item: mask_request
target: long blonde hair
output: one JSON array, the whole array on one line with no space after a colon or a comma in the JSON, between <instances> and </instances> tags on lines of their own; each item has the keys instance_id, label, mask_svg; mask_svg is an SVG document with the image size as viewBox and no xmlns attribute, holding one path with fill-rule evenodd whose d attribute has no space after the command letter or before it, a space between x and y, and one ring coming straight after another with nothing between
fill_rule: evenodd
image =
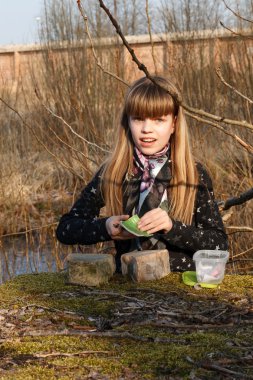
<instances>
[{"instance_id":1,"label":"long blonde hair","mask_svg":"<svg viewBox=\"0 0 253 380\"><path fill-rule=\"evenodd\" d=\"M169 212L170 216L183 222L189 224L191 224L194 207L198 177L189 142L188 129L183 109L176 101L166 90L171 90L175 93L179 93L174 85L165 78L154 76L154 80L161 86L157 85L145 77L134 82L127 92L116 139L115 149L104 165L101 176L101 182L102 190L108 215L119 215L123 213L123 184L125 179L131 175L133 167L133 151L134 145L131 134L128 121L130 116L134 116L144 118L154 118L164 116L172 113L176 117L175 130L170 139L170 143L172 166L172 179L168 188L169 208Z\"/></svg>"}]
</instances>

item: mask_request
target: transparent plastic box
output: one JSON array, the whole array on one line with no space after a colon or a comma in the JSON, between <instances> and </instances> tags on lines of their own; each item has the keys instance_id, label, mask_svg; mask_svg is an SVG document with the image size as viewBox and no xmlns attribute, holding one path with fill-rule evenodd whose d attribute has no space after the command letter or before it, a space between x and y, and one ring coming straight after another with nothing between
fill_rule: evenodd
<instances>
[{"instance_id":1,"label":"transparent plastic box","mask_svg":"<svg viewBox=\"0 0 253 380\"><path fill-rule=\"evenodd\" d=\"M224 278L226 262L228 261L229 257L229 251L213 250L199 250L194 253L193 258L195 262L196 270L197 281L200 283L216 284L220 284Z\"/></svg>"}]
</instances>

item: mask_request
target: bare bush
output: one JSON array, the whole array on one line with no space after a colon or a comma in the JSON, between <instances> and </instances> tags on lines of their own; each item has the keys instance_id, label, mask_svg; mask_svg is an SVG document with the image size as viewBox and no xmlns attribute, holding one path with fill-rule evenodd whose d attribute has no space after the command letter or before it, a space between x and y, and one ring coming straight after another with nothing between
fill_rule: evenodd
<instances>
[{"instance_id":1,"label":"bare bush","mask_svg":"<svg viewBox=\"0 0 253 380\"><path fill-rule=\"evenodd\" d=\"M82 19L73 1L46 1L45 5L45 15L41 31L42 54L30 64L30 79L23 82L13 91L1 95L20 110L28 128L19 117L1 104L1 118L3 129L1 148L5 155L1 163L1 171L2 221L2 233L29 229L40 224L55 223L58 217L69 205L103 160L112 144L125 86L103 72L94 59ZM241 97L219 79L215 70L219 65L223 78L247 97L253 99L252 52L247 37L220 39L211 34L195 32L196 28L218 28L222 9L218 2L203 2L192 0L168 1L162 0L159 10L159 17L155 17L151 5L150 14L153 28L163 18L163 28L168 32L195 31L186 37L180 34L169 41L166 53L168 60L159 73L173 77L181 87L187 103L215 114L252 122L252 104ZM196 159L205 163L213 176L217 199L225 199L252 187L252 156L235 144L231 138L210 126L189 118L193 147ZM91 30L95 51L104 68L125 79L125 53L122 45L116 38L114 43L107 44L100 37L113 36L114 30L99 7L97 0L83 2ZM124 34L144 33L148 30L145 12L145 1L107 1L108 5L121 24ZM253 233L236 233L231 234L231 255L246 259L253 252ZM227 223L228 231L231 226L252 226L252 200L243 206L237 206ZM240 127L225 126L227 130L235 131L242 139L253 145L252 132ZM47 207L40 210L43 200ZM134 73L134 62L129 71ZM9 225L5 223L7 214ZM225 21L229 20L227 11ZM7 187L6 178L10 181Z\"/></svg>"}]
</instances>

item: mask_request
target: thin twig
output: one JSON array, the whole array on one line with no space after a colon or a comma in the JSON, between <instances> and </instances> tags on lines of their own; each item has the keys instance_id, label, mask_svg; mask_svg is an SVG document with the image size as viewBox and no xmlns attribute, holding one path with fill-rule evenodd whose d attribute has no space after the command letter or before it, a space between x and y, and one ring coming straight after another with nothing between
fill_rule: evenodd
<instances>
[{"instance_id":1,"label":"thin twig","mask_svg":"<svg viewBox=\"0 0 253 380\"><path fill-rule=\"evenodd\" d=\"M243 37L244 39L248 39L252 40L252 36L243 35L243 34L236 32L230 28L226 26L223 22L220 21L220 25L225 29L227 30L234 35L239 37Z\"/></svg>"},{"instance_id":2,"label":"thin twig","mask_svg":"<svg viewBox=\"0 0 253 380\"><path fill-rule=\"evenodd\" d=\"M59 141L65 146L76 153L81 155L81 156L87 160L91 161L93 164L98 165L98 163L94 160L91 158L87 156L81 151L75 148L71 145L69 144L65 141L55 132L53 128L50 127L50 125L48 125L49 130L51 131L58 141ZM77 157L75 157L71 156L80 163L82 163L82 162L77 155ZM87 167L86 170L88 169Z\"/></svg>"},{"instance_id":3,"label":"thin twig","mask_svg":"<svg viewBox=\"0 0 253 380\"><path fill-rule=\"evenodd\" d=\"M84 21L85 25L85 31L89 39L93 55L94 58L98 67L106 74L116 79L124 84L129 87L129 84L121 78L115 74L106 70L105 70L96 54L96 53L92 39L89 29L88 20L88 18L85 12L81 3L81 0L77 0L77 4L81 15Z\"/></svg>"},{"instance_id":4,"label":"thin twig","mask_svg":"<svg viewBox=\"0 0 253 380\"><path fill-rule=\"evenodd\" d=\"M253 258L251 259L242 259L234 260L232 257L232 260L227 263L230 264L234 264L235 262L239 262L237 263L242 262L252 262L253 264ZM241 311L240 314L241 316Z\"/></svg>"},{"instance_id":5,"label":"thin twig","mask_svg":"<svg viewBox=\"0 0 253 380\"><path fill-rule=\"evenodd\" d=\"M34 133L34 128L31 127L23 118L19 112L7 103L4 99L0 97L0 101L18 116L22 122L24 126L28 128L40 145L42 145L45 150L62 166L66 169L70 171L72 174L76 175L79 179L83 181L83 177L70 166L66 164L61 160L44 144L42 140L41 141L35 132Z\"/></svg>"},{"instance_id":6,"label":"thin twig","mask_svg":"<svg viewBox=\"0 0 253 380\"><path fill-rule=\"evenodd\" d=\"M253 379L253 376L237 372L233 371L223 367L213 364L205 362L195 362L190 356L186 356L186 360L190 363L196 366L196 367L200 367L209 370L214 370L220 372L238 377L240 378L238 379Z\"/></svg>"},{"instance_id":7,"label":"thin twig","mask_svg":"<svg viewBox=\"0 0 253 380\"><path fill-rule=\"evenodd\" d=\"M81 330L82 331L71 329L65 329L60 331L50 330L32 330L22 333L22 337L32 336L33 337L38 336L42 337L47 336L71 336L94 337L102 337L122 339L130 339L136 341L146 342L163 343L167 344L170 343L179 343L183 344L185 342L182 342L177 339L160 338L156 337L155 338L135 335L126 331L124 332L113 331L97 332L89 332Z\"/></svg>"},{"instance_id":8,"label":"thin twig","mask_svg":"<svg viewBox=\"0 0 253 380\"><path fill-rule=\"evenodd\" d=\"M38 227L37 227L27 230L19 232L15 232L1 235L1 239L3 237L7 237L20 235L27 234L29 232L31 232L45 228L47 228L58 224L58 222L54 222L56 223L53 223L45 225Z\"/></svg>"},{"instance_id":9,"label":"thin twig","mask_svg":"<svg viewBox=\"0 0 253 380\"><path fill-rule=\"evenodd\" d=\"M240 19L250 23L253 23L253 21L246 18L242 16L240 16L242 15L236 12L230 7L227 4L225 0L222 0L226 8L238 18L240 18Z\"/></svg>"},{"instance_id":10,"label":"thin twig","mask_svg":"<svg viewBox=\"0 0 253 380\"><path fill-rule=\"evenodd\" d=\"M152 35L151 25L151 21L149 13L149 0L146 0L146 13L148 25L148 31L150 39L151 47L152 60L153 60L155 71L156 76L158 72L157 67L155 54L154 49L154 45Z\"/></svg>"},{"instance_id":11,"label":"thin twig","mask_svg":"<svg viewBox=\"0 0 253 380\"><path fill-rule=\"evenodd\" d=\"M88 291L80 290L80 292L82 295L91 296L97 295L99 296L103 295L113 297L119 298L123 298L128 300L135 301L135 302L143 304L144 303L148 305L154 305L154 303L144 301L144 300L136 298L137 297L127 296L117 292L99 291Z\"/></svg>"},{"instance_id":12,"label":"thin twig","mask_svg":"<svg viewBox=\"0 0 253 380\"><path fill-rule=\"evenodd\" d=\"M237 94L241 97L246 100L250 103L253 104L253 100L249 98L243 94L234 87L225 81L225 80L222 75L220 67L219 67L215 69L217 75L224 85L228 87Z\"/></svg>"},{"instance_id":13,"label":"thin twig","mask_svg":"<svg viewBox=\"0 0 253 380\"><path fill-rule=\"evenodd\" d=\"M96 354L112 354L112 352L110 351L80 351L82 352L70 353L55 352L51 353L39 354L36 353L32 355L36 357L37 358L41 358L56 357L60 357L58 356L65 357L71 357L87 355Z\"/></svg>"},{"instance_id":14,"label":"thin twig","mask_svg":"<svg viewBox=\"0 0 253 380\"><path fill-rule=\"evenodd\" d=\"M235 376L242 380L245 379L253 379L253 376L249 375L239 372L235 371L222 367L221 366L209 363L201 363L200 366L205 369L210 370L212 370L227 374Z\"/></svg>"},{"instance_id":15,"label":"thin twig","mask_svg":"<svg viewBox=\"0 0 253 380\"><path fill-rule=\"evenodd\" d=\"M253 146L250 145L240 138L235 134L226 130L226 129L216 122L209 121L200 116L195 115L187 111L185 111L185 114L194 119L198 121L200 121L210 125L218 129L224 133L228 135L238 142L238 143L250 153L253 154ZM222 209L225 210L228 208L224 208L224 206L225 202L220 202L219 207L221 204Z\"/></svg>"},{"instance_id":16,"label":"thin twig","mask_svg":"<svg viewBox=\"0 0 253 380\"><path fill-rule=\"evenodd\" d=\"M50 108L43 104L42 104L45 109L54 117L60 120L63 124L69 128L72 133L83 141L87 144L91 146L93 146L102 151L108 153L110 153L110 151L101 147L95 143L93 143L89 141L75 131L70 124L67 123L64 118L54 113Z\"/></svg>"},{"instance_id":17,"label":"thin twig","mask_svg":"<svg viewBox=\"0 0 253 380\"><path fill-rule=\"evenodd\" d=\"M139 70L143 71L147 78L159 87L160 87L164 88L158 83L157 82L149 72L146 66L141 62L139 60L136 55L134 50L131 47L125 37L117 21L112 15L109 9L107 8L102 0L98 0L100 4L100 6L105 12L109 18L115 29L117 34L119 35L124 45L127 49L132 57L132 59L136 64ZM180 94L176 92L171 89L170 90L166 89L171 96L179 103L180 103L181 105L182 101Z\"/></svg>"},{"instance_id":18,"label":"thin twig","mask_svg":"<svg viewBox=\"0 0 253 380\"><path fill-rule=\"evenodd\" d=\"M246 226L229 226L225 228L228 230L236 230L234 231L233 232L233 233L240 232L253 232L253 228Z\"/></svg>"},{"instance_id":19,"label":"thin twig","mask_svg":"<svg viewBox=\"0 0 253 380\"><path fill-rule=\"evenodd\" d=\"M64 147L68 147L68 148L76 153L82 154L84 158L85 158L93 163L97 166L98 166L98 163L86 156L79 150L70 145L60 138L54 130L48 124L48 128L57 139L58 140L60 141L62 145L59 144L58 146L62 149L64 149ZM74 156L71 151L71 158L72 158L79 163L82 167L84 169L90 174L92 174L92 172L90 168L87 165L85 166L83 161L78 157L78 154L77 154ZM50 134L47 134L48 142L50 141L54 144L56 143ZM40 125L38 124L37 124L39 128L43 131Z\"/></svg>"},{"instance_id":20,"label":"thin twig","mask_svg":"<svg viewBox=\"0 0 253 380\"><path fill-rule=\"evenodd\" d=\"M253 130L253 125L245 121L239 121L226 118L222 116L218 116L207 112L203 110L192 107L184 103L179 93L172 90L164 87L159 84L149 72L147 68L137 57L134 50L132 49L121 30L121 29L117 21L112 15L109 9L104 4L103 0L99 0L100 6L105 12L109 18L115 29L117 34L119 35L123 43L131 55L133 60L136 64L139 70L143 71L146 77L155 84L159 87L163 88L166 91L175 99L178 104L182 106L185 110L192 114L195 114L200 116L204 116L209 119L213 120L217 122L222 122L226 124L244 127ZM212 125L212 121L206 120L205 122Z\"/></svg>"},{"instance_id":21,"label":"thin twig","mask_svg":"<svg viewBox=\"0 0 253 380\"><path fill-rule=\"evenodd\" d=\"M232 260L237 257L241 256L247 253L252 250L253 250L253 247L250 248L240 253L233 255Z\"/></svg>"},{"instance_id":22,"label":"thin twig","mask_svg":"<svg viewBox=\"0 0 253 380\"><path fill-rule=\"evenodd\" d=\"M193 324L172 323L160 322L148 321L144 321L134 324L137 325L144 326L144 325L163 328L182 329L186 329L199 330L204 329L202 330L215 329L222 329L233 328L236 324L229 322L230 323L218 324L203 324L199 325L195 323ZM238 325L237 321L236 325Z\"/></svg>"},{"instance_id":23,"label":"thin twig","mask_svg":"<svg viewBox=\"0 0 253 380\"><path fill-rule=\"evenodd\" d=\"M82 315L81 313L77 313L72 311L59 309L51 307L48 307L36 304L28 304L23 308L27 309L32 308L41 309L52 312L56 313L65 314L73 316L73 315L75 316L82 317Z\"/></svg>"}]
</instances>

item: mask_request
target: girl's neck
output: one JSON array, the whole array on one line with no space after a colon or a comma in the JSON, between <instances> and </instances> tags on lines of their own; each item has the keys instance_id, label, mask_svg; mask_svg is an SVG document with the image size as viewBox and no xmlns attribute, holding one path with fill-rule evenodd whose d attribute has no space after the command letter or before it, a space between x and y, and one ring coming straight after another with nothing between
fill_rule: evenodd
<instances>
[{"instance_id":1,"label":"girl's neck","mask_svg":"<svg viewBox=\"0 0 253 380\"><path fill-rule=\"evenodd\" d=\"M160 157L166 155L167 151L168 151L170 146L169 144L170 143L166 144L164 148L161 150L155 153L150 155L147 155L143 154L135 145L135 150L141 155L148 159L149 158L153 158Z\"/></svg>"}]
</instances>

